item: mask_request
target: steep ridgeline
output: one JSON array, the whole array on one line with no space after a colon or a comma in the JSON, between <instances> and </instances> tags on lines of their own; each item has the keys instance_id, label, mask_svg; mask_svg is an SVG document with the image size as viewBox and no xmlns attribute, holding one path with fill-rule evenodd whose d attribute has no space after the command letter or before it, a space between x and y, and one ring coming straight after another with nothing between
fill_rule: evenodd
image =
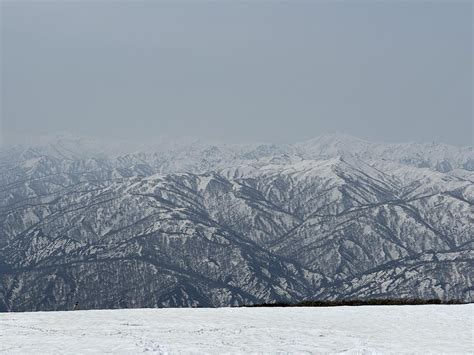
<instances>
[{"instance_id":1,"label":"steep ridgeline","mask_svg":"<svg viewBox=\"0 0 474 355\"><path fill-rule=\"evenodd\" d=\"M474 301L474 209L474 150L433 144L382 145L339 136L325 136L309 142L291 145L218 146L195 143L114 157L101 151L86 154L66 141L27 149L14 148L0 152L0 311L71 309L76 300L85 308L188 306L221 306L275 302L297 302L305 299L376 298L435 298Z\"/></svg>"}]
</instances>

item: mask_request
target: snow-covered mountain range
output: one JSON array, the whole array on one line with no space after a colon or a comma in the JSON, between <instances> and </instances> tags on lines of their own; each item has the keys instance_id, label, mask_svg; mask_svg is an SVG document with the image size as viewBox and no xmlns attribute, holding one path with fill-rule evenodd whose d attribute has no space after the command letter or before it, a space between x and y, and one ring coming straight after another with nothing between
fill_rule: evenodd
<instances>
[{"instance_id":1,"label":"snow-covered mountain range","mask_svg":"<svg viewBox=\"0 0 474 355\"><path fill-rule=\"evenodd\" d=\"M373 143L342 135L327 135L309 141L293 144L211 144L196 140L170 141L162 139L151 145L106 144L78 138L58 138L23 147L13 147L0 151L0 310L70 309L76 300L86 308L180 306L220 306L282 301L292 302L308 299L412 297L474 300L474 214L474 147L460 148L442 144L393 144Z\"/></svg>"}]
</instances>

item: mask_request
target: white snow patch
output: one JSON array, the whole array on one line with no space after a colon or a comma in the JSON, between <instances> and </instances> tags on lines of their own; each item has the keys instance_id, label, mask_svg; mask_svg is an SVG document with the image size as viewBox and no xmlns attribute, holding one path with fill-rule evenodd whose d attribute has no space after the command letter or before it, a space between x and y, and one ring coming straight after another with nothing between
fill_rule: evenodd
<instances>
[{"instance_id":1,"label":"white snow patch","mask_svg":"<svg viewBox=\"0 0 474 355\"><path fill-rule=\"evenodd\" d=\"M148 352L157 354L172 353L288 353L472 353L474 305L430 306L383 306L316 308L271 308L163 309L107 310L62 312L12 313L0 314L0 353L68 353L72 354L97 353L135 353Z\"/></svg>"}]
</instances>

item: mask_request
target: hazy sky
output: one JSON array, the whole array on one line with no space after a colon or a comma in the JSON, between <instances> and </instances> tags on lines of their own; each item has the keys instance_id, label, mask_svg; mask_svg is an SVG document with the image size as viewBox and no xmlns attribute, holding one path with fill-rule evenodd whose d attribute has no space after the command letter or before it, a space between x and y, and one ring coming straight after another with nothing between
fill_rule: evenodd
<instances>
[{"instance_id":1,"label":"hazy sky","mask_svg":"<svg viewBox=\"0 0 474 355\"><path fill-rule=\"evenodd\" d=\"M44 134L59 131L70 131L78 135L141 138L148 140L157 135L196 136L215 140L289 142L307 139L329 132L343 132L367 139L383 141L441 141L457 145L472 145L473 127L472 89L473 33L472 3L451 1L293 2L189 1L56 1L1 1L1 30L2 90L1 109L4 140L12 141L14 136Z\"/></svg>"}]
</instances>

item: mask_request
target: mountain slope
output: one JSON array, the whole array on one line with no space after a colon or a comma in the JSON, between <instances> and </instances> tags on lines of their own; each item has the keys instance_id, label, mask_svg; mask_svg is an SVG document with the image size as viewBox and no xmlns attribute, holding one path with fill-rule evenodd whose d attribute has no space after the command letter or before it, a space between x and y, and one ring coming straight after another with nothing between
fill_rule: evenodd
<instances>
[{"instance_id":1,"label":"mountain slope","mask_svg":"<svg viewBox=\"0 0 474 355\"><path fill-rule=\"evenodd\" d=\"M424 156L424 162L412 160L413 156L423 157L426 145L410 145L401 150L344 137L324 137L307 143L288 145L205 147L187 156L189 145L175 146L172 150L129 154L112 157L109 153L79 154L66 147L68 143L2 151L0 160L0 310L69 309L77 299L87 308L182 306L221 306L279 301L294 302L309 298L333 299L337 298L410 297L473 300L473 221L474 183L468 178L472 148L435 147L434 152L446 152L437 157L433 154ZM438 163L447 159L453 170L440 169Z\"/></svg>"}]
</instances>

